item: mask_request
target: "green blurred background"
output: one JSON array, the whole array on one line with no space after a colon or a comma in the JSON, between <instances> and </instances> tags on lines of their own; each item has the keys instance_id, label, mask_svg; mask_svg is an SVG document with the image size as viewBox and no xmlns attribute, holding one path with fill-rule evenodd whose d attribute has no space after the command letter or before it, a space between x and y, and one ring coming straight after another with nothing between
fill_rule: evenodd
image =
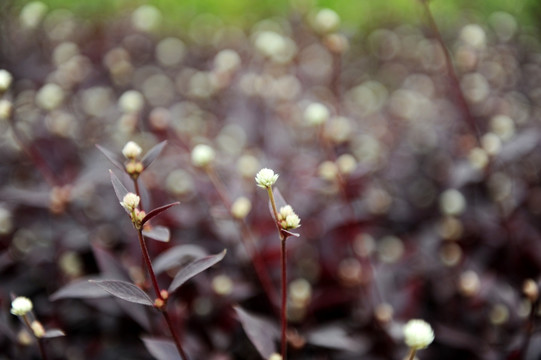
<instances>
[{"instance_id":1,"label":"green blurred background","mask_svg":"<svg viewBox=\"0 0 541 360\"><path fill-rule=\"evenodd\" d=\"M135 8L143 4L155 5L167 15L165 20L168 29L178 28L183 29L196 14L207 13L216 15L226 23L246 27L263 18L274 16L281 16L289 14L291 9L311 5L331 8L339 13L346 29L367 28L400 22L410 22L415 23L422 17L420 0L262 0L158 0L151 1L130 0L42 0L51 8L68 8L80 16L98 20L104 20L121 12ZM431 0L430 5L439 25L444 27L448 24L456 24L461 22L482 21L494 11L505 11L515 16L522 26L538 28L541 10L540 0ZM21 7L29 1L23 0L12 0L15 8Z\"/></svg>"}]
</instances>

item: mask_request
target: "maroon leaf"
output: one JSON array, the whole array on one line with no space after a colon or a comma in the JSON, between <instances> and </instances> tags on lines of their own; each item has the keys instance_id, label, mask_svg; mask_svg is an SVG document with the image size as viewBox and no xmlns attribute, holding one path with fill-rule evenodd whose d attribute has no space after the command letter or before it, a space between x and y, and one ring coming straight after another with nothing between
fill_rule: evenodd
<instances>
[{"instance_id":1,"label":"maroon leaf","mask_svg":"<svg viewBox=\"0 0 541 360\"><path fill-rule=\"evenodd\" d=\"M142 221L142 225L143 225L147 222L154 217L158 215L169 208L180 204L180 202L174 202L154 209L149 212L143 219Z\"/></svg>"},{"instance_id":2,"label":"maroon leaf","mask_svg":"<svg viewBox=\"0 0 541 360\"><path fill-rule=\"evenodd\" d=\"M108 251L94 244L92 246L93 253L101 273L102 277L113 279L128 280L129 277L126 271L121 265L117 259Z\"/></svg>"},{"instance_id":3,"label":"maroon leaf","mask_svg":"<svg viewBox=\"0 0 541 360\"><path fill-rule=\"evenodd\" d=\"M116 195L119 202L123 202L123 200L126 194L128 194L128 191L120 181L116 175L110 170L111 181Z\"/></svg>"},{"instance_id":4,"label":"maroon leaf","mask_svg":"<svg viewBox=\"0 0 541 360\"><path fill-rule=\"evenodd\" d=\"M66 285L62 287L51 295L49 298L52 302L59 299L72 298L98 298L108 296L107 292L96 288L93 284L89 283L89 280L101 280L97 276L92 279L85 278L77 280Z\"/></svg>"},{"instance_id":5,"label":"maroon leaf","mask_svg":"<svg viewBox=\"0 0 541 360\"><path fill-rule=\"evenodd\" d=\"M299 237L301 235L297 233L296 233L286 230L282 229L281 231L282 231L289 236Z\"/></svg>"},{"instance_id":6,"label":"maroon leaf","mask_svg":"<svg viewBox=\"0 0 541 360\"><path fill-rule=\"evenodd\" d=\"M143 159L141 160L144 168L145 169L157 158L165 146L167 142L168 141L162 141L147 152Z\"/></svg>"},{"instance_id":7,"label":"maroon leaf","mask_svg":"<svg viewBox=\"0 0 541 360\"><path fill-rule=\"evenodd\" d=\"M312 344L322 347L353 352L358 353L367 351L367 342L359 339L354 339L350 337L342 327L331 325L311 331L307 336L307 341Z\"/></svg>"},{"instance_id":8,"label":"maroon leaf","mask_svg":"<svg viewBox=\"0 0 541 360\"><path fill-rule=\"evenodd\" d=\"M159 339L147 337L141 337L142 340L149 353L157 360L182 360L182 359L173 341L163 339Z\"/></svg>"},{"instance_id":9,"label":"maroon leaf","mask_svg":"<svg viewBox=\"0 0 541 360\"><path fill-rule=\"evenodd\" d=\"M173 292L181 286L187 281L196 275L202 272L217 263L223 259L227 251L225 248L221 253L213 255L208 256L194 261L190 263L179 271L176 275L171 284L168 290L171 294Z\"/></svg>"},{"instance_id":10,"label":"maroon leaf","mask_svg":"<svg viewBox=\"0 0 541 360\"><path fill-rule=\"evenodd\" d=\"M158 274L168 269L182 265L194 260L209 255L203 248L196 245L180 245L171 248L164 252L154 259L153 264L154 270L156 274Z\"/></svg>"},{"instance_id":11,"label":"maroon leaf","mask_svg":"<svg viewBox=\"0 0 541 360\"><path fill-rule=\"evenodd\" d=\"M65 334L62 330L58 329L49 329L51 330L47 330L43 336L43 338L53 338L65 336Z\"/></svg>"},{"instance_id":12,"label":"maroon leaf","mask_svg":"<svg viewBox=\"0 0 541 360\"><path fill-rule=\"evenodd\" d=\"M246 311L239 306L235 306L234 308L238 315L239 319L246 334L256 349L264 359L268 359L272 354L276 352L275 341L278 338L279 334L278 330L273 323L263 318L254 315Z\"/></svg>"},{"instance_id":13,"label":"maroon leaf","mask_svg":"<svg viewBox=\"0 0 541 360\"><path fill-rule=\"evenodd\" d=\"M149 238L160 241L165 242L169 242L170 238L170 232L168 228L163 226L147 226L142 230L143 235Z\"/></svg>"},{"instance_id":14,"label":"maroon leaf","mask_svg":"<svg viewBox=\"0 0 541 360\"><path fill-rule=\"evenodd\" d=\"M114 153L103 147L97 144L95 146L103 153L110 162L118 168L123 171L125 171L125 169L120 158Z\"/></svg>"},{"instance_id":15,"label":"maroon leaf","mask_svg":"<svg viewBox=\"0 0 541 360\"><path fill-rule=\"evenodd\" d=\"M112 295L127 301L142 304L144 305L153 306L153 302L149 296L145 292L135 285L124 281L114 280L88 280L92 283L94 283Z\"/></svg>"}]
</instances>

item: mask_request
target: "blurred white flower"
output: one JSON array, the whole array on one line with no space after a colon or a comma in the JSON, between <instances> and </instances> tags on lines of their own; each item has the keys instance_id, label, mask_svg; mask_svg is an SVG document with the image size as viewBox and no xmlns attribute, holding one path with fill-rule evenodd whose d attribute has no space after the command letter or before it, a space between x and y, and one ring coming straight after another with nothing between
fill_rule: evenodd
<instances>
[{"instance_id":1,"label":"blurred white flower","mask_svg":"<svg viewBox=\"0 0 541 360\"><path fill-rule=\"evenodd\" d=\"M23 316L27 314L28 312L32 311L33 307L31 300L25 297L18 297L13 300L11 304L11 308L10 312L14 315L19 316Z\"/></svg>"},{"instance_id":2,"label":"blurred white flower","mask_svg":"<svg viewBox=\"0 0 541 360\"><path fill-rule=\"evenodd\" d=\"M234 202L231 207L231 212L234 217L238 219L242 219L246 217L250 211L251 209L251 202L248 198L244 197L238 197Z\"/></svg>"},{"instance_id":3,"label":"blurred white flower","mask_svg":"<svg viewBox=\"0 0 541 360\"><path fill-rule=\"evenodd\" d=\"M22 26L28 28L33 28L37 27L45 15L48 9L47 5L40 1L34 1L25 5L22 9L19 17Z\"/></svg>"},{"instance_id":4,"label":"blurred white flower","mask_svg":"<svg viewBox=\"0 0 541 360\"><path fill-rule=\"evenodd\" d=\"M272 186L277 180L279 176L279 175L274 173L273 169L263 168L257 174L255 178L255 180L257 184L257 186L264 188L268 188Z\"/></svg>"},{"instance_id":5,"label":"blurred white flower","mask_svg":"<svg viewBox=\"0 0 541 360\"><path fill-rule=\"evenodd\" d=\"M54 110L60 106L64 99L64 90L58 85L54 83L50 83L45 85L40 89L36 95L36 101L38 105L43 109L48 110Z\"/></svg>"},{"instance_id":6,"label":"blurred white flower","mask_svg":"<svg viewBox=\"0 0 541 360\"><path fill-rule=\"evenodd\" d=\"M5 91L11 86L12 80L13 79L11 73L4 69L0 69L0 91Z\"/></svg>"},{"instance_id":7,"label":"blurred white flower","mask_svg":"<svg viewBox=\"0 0 541 360\"><path fill-rule=\"evenodd\" d=\"M448 189L441 194L440 199L440 209L444 214L449 215L459 215L463 213L466 207L466 201L462 193L455 189Z\"/></svg>"},{"instance_id":8,"label":"blurred white flower","mask_svg":"<svg viewBox=\"0 0 541 360\"><path fill-rule=\"evenodd\" d=\"M132 17L132 23L135 28L141 31L149 32L157 29L161 23L162 19L162 15L160 11L155 7L151 5L142 5L133 12Z\"/></svg>"},{"instance_id":9,"label":"blurred white flower","mask_svg":"<svg viewBox=\"0 0 541 360\"><path fill-rule=\"evenodd\" d=\"M405 326L403 330L405 342L409 347L415 350L423 349L433 342L434 338L434 333L431 327L428 323L423 320L417 319L410 320Z\"/></svg>"},{"instance_id":10,"label":"blurred white flower","mask_svg":"<svg viewBox=\"0 0 541 360\"><path fill-rule=\"evenodd\" d=\"M120 203L127 211L131 212L136 209L140 202L140 197L135 194L130 192L125 195L122 202Z\"/></svg>"},{"instance_id":11,"label":"blurred white flower","mask_svg":"<svg viewBox=\"0 0 541 360\"><path fill-rule=\"evenodd\" d=\"M213 148L205 144L197 144L193 149L191 153L191 160L193 165L197 167L204 167L210 164L214 160L215 156L215 152Z\"/></svg>"},{"instance_id":12,"label":"blurred white flower","mask_svg":"<svg viewBox=\"0 0 541 360\"><path fill-rule=\"evenodd\" d=\"M303 116L306 122L310 125L316 126L321 124L325 122L329 119L330 113L327 107L321 103L313 102L306 107Z\"/></svg>"},{"instance_id":13,"label":"blurred white flower","mask_svg":"<svg viewBox=\"0 0 541 360\"><path fill-rule=\"evenodd\" d=\"M118 103L122 111L126 113L137 113L143 108L144 104L144 100L143 95L139 92L135 90L130 90L123 93L119 99Z\"/></svg>"},{"instance_id":14,"label":"blurred white flower","mask_svg":"<svg viewBox=\"0 0 541 360\"><path fill-rule=\"evenodd\" d=\"M332 9L325 8L320 10L319 10L315 16L314 21L314 26L315 30L321 33L329 33L337 30L340 25L340 18L338 14Z\"/></svg>"}]
</instances>

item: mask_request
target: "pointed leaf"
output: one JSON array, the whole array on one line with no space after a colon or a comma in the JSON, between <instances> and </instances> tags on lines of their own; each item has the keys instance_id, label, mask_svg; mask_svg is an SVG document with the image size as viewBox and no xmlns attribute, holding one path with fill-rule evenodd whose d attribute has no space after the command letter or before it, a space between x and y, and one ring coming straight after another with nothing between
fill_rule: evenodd
<instances>
[{"instance_id":1,"label":"pointed leaf","mask_svg":"<svg viewBox=\"0 0 541 360\"><path fill-rule=\"evenodd\" d=\"M182 265L186 263L195 259L201 258L209 254L201 247L194 245L180 245L171 248L161 254L154 259L153 264L154 270L157 275L168 269Z\"/></svg>"},{"instance_id":2,"label":"pointed leaf","mask_svg":"<svg viewBox=\"0 0 541 360\"><path fill-rule=\"evenodd\" d=\"M116 195L119 202L122 203L123 200L126 194L128 194L128 191L121 182L115 174L110 170L109 170L111 178L111 181ZM129 211L125 209L127 213Z\"/></svg>"},{"instance_id":3,"label":"pointed leaf","mask_svg":"<svg viewBox=\"0 0 541 360\"><path fill-rule=\"evenodd\" d=\"M129 277L126 270L121 265L115 256L110 252L100 247L95 244L92 244L92 248L94 256L101 273L102 277L110 279L129 280Z\"/></svg>"},{"instance_id":4,"label":"pointed leaf","mask_svg":"<svg viewBox=\"0 0 541 360\"><path fill-rule=\"evenodd\" d=\"M187 281L196 275L202 272L223 259L227 251L225 248L221 253L213 255L208 256L194 261L190 263L179 271L176 275L171 284L168 290L171 294L173 292L181 286Z\"/></svg>"},{"instance_id":5,"label":"pointed leaf","mask_svg":"<svg viewBox=\"0 0 541 360\"><path fill-rule=\"evenodd\" d=\"M163 226L148 226L144 228L142 232L144 236L149 238L163 242L169 242L170 238L170 232L168 228Z\"/></svg>"},{"instance_id":6,"label":"pointed leaf","mask_svg":"<svg viewBox=\"0 0 541 360\"><path fill-rule=\"evenodd\" d=\"M300 235L301 234L295 233L284 229L280 230L282 231L289 236L299 237Z\"/></svg>"},{"instance_id":7,"label":"pointed leaf","mask_svg":"<svg viewBox=\"0 0 541 360\"><path fill-rule=\"evenodd\" d=\"M307 336L307 341L312 344L322 347L353 352L357 353L363 350L366 351L367 344L359 339L352 339L342 327L331 325L311 331Z\"/></svg>"},{"instance_id":8,"label":"pointed leaf","mask_svg":"<svg viewBox=\"0 0 541 360\"><path fill-rule=\"evenodd\" d=\"M141 304L151 306L153 306L153 302L149 296L145 292L135 285L124 281L114 280L88 280L92 283L94 283L112 295L127 301Z\"/></svg>"},{"instance_id":9,"label":"pointed leaf","mask_svg":"<svg viewBox=\"0 0 541 360\"><path fill-rule=\"evenodd\" d=\"M182 360L182 359L173 341L163 339L159 339L147 337L141 337L142 340L149 353L157 360Z\"/></svg>"},{"instance_id":10,"label":"pointed leaf","mask_svg":"<svg viewBox=\"0 0 541 360\"><path fill-rule=\"evenodd\" d=\"M174 202L154 209L149 212L143 219L142 222L143 225L148 221L159 214L168 209L171 207L175 206L180 204L180 202Z\"/></svg>"},{"instance_id":11,"label":"pointed leaf","mask_svg":"<svg viewBox=\"0 0 541 360\"><path fill-rule=\"evenodd\" d=\"M43 336L43 338L52 338L65 336L65 334L62 330L58 329L49 329L51 330L47 330Z\"/></svg>"},{"instance_id":12,"label":"pointed leaf","mask_svg":"<svg viewBox=\"0 0 541 360\"><path fill-rule=\"evenodd\" d=\"M145 169L157 158L165 146L167 142L168 141L162 141L147 152L143 159L141 160L144 168Z\"/></svg>"},{"instance_id":13,"label":"pointed leaf","mask_svg":"<svg viewBox=\"0 0 541 360\"><path fill-rule=\"evenodd\" d=\"M270 321L254 315L246 311L239 306L235 306L234 308L238 315L239 319L246 334L256 349L264 359L268 359L272 354L276 352L275 341L278 337L279 333L277 328Z\"/></svg>"},{"instance_id":14,"label":"pointed leaf","mask_svg":"<svg viewBox=\"0 0 541 360\"><path fill-rule=\"evenodd\" d=\"M125 169L123 165L122 164L121 160L116 154L105 148L97 144L95 146L101 151L110 162L118 168L123 171L125 171Z\"/></svg>"},{"instance_id":15,"label":"pointed leaf","mask_svg":"<svg viewBox=\"0 0 541 360\"><path fill-rule=\"evenodd\" d=\"M74 281L62 287L51 295L49 298L52 301L68 298L96 298L105 297L109 295L107 292L96 288L93 284L89 283L89 280L102 280L98 277L94 277L91 279L86 278Z\"/></svg>"}]
</instances>

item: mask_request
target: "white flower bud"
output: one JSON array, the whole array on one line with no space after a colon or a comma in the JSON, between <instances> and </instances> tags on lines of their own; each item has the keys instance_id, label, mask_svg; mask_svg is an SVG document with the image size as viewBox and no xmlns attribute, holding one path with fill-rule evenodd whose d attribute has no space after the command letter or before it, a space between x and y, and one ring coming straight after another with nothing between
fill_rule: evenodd
<instances>
[{"instance_id":1,"label":"white flower bud","mask_svg":"<svg viewBox=\"0 0 541 360\"><path fill-rule=\"evenodd\" d=\"M283 359L281 355L277 353L273 353L268 359L269 360L281 360Z\"/></svg>"},{"instance_id":2,"label":"white flower bud","mask_svg":"<svg viewBox=\"0 0 541 360\"><path fill-rule=\"evenodd\" d=\"M204 167L210 164L214 160L215 156L215 152L213 148L207 145L203 144L197 144L193 149L191 153L191 160L193 165L197 167Z\"/></svg>"},{"instance_id":3,"label":"white flower bud","mask_svg":"<svg viewBox=\"0 0 541 360\"><path fill-rule=\"evenodd\" d=\"M118 101L119 106L123 112L128 113L137 113L142 109L144 105L144 101L143 97L141 93L135 90L131 90L124 92L121 96Z\"/></svg>"},{"instance_id":4,"label":"white flower bud","mask_svg":"<svg viewBox=\"0 0 541 360\"><path fill-rule=\"evenodd\" d=\"M5 99L1 99L0 102L0 120L8 119L11 115L12 111L12 103L8 100Z\"/></svg>"},{"instance_id":5,"label":"white flower bud","mask_svg":"<svg viewBox=\"0 0 541 360\"><path fill-rule=\"evenodd\" d=\"M1 69L0 70L0 91L4 91L8 89L11 86L12 80L13 79L11 73L10 74L7 70Z\"/></svg>"},{"instance_id":6,"label":"white flower bud","mask_svg":"<svg viewBox=\"0 0 541 360\"><path fill-rule=\"evenodd\" d=\"M142 5L133 12L132 17L132 23L135 28L141 31L148 32L155 30L160 26L162 19L162 15L159 9L151 5Z\"/></svg>"},{"instance_id":7,"label":"white flower bud","mask_svg":"<svg viewBox=\"0 0 541 360\"><path fill-rule=\"evenodd\" d=\"M321 33L329 33L337 30L340 24L340 18L338 14L333 10L327 8L319 10L314 19L314 24L315 30Z\"/></svg>"},{"instance_id":8,"label":"white flower bud","mask_svg":"<svg viewBox=\"0 0 541 360\"><path fill-rule=\"evenodd\" d=\"M136 143L132 141L128 141L130 142L126 143L122 150L122 154L128 159L134 159L138 158L141 154L142 152L142 148Z\"/></svg>"},{"instance_id":9,"label":"white flower bud","mask_svg":"<svg viewBox=\"0 0 541 360\"><path fill-rule=\"evenodd\" d=\"M282 207L281 207L279 212L279 216L280 220L284 219L289 215L295 214L294 213L293 209L290 205L286 205Z\"/></svg>"},{"instance_id":10,"label":"white flower bud","mask_svg":"<svg viewBox=\"0 0 541 360\"><path fill-rule=\"evenodd\" d=\"M263 168L257 174L255 178L255 180L257 184L257 186L264 188L268 188L272 186L277 180L279 176L279 175L274 173L273 169Z\"/></svg>"},{"instance_id":11,"label":"white flower bud","mask_svg":"<svg viewBox=\"0 0 541 360\"><path fill-rule=\"evenodd\" d=\"M293 211L293 209L290 205L286 205L286 206L281 207L279 212L278 215L278 219L282 228L287 229L294 229L299 227L300 225L300 219L297 214Z\"/></svg>"},{"instance_id":12,"label":"white flower bud","mask_svg":"<svg viewBox=\"0 0 541 360\"><path fill-rule=\"evenodd\" d=\"M28 312L32 311L33 307L31 300L25 297L17 297L12 301L11 306L11 310L10 312L14 315L19 316L23 316L27 314Z\"/></svg>"},{"instance_id":13,"label":"white flower bud","mask_svg":"<svg viewBox=\"0 0 541 360\"><path fill-rule=\"evenodd\" d=\"M433 342L434 338L434 333L431 327L428 323L423 320L417 319L410 320L405 326L403 330L405 342L410 348L417 350L426 348L429 344Z\"/></svg>"},{"instance_id":14,"label":"white flower bud","mask_svg":"<svg viewBox=\"0 0 541 360\"><path fill-rule=\"evenodd\" d=\"M234 217L238 219L242 219L246 217L250 211L251 209L251 202L248 198L244 197L238 197L234 202L231 207L231 212Z\"/></svg>"},{"instance_id":15,"label":"white flower bud","mask_svg":"<svg viewBox=\"0 0 541 360\"><path fill-rule=\"evenodd\" d=\"M122 202L120 203L124 208L130 212L134 210L139 205L140 199L136 194L130 192L125 195Z\"/></svg>"},{"instance_id":16,"label":"white flower bud","mask_svg":"<svg viewBox=\"0 0 541 360\"><path fill-rule=\"evenodd\" d=\"M304 112L303 116L306 122L310 125L316 126L321 124L325 122L329 119L330 113L327 107L323 104L314 102L307 106Z\"/></svg>"},{"instance_id":17,"label":"white flower bud","mask_svg":"<svg viewBox=\"0 0 541 360\"><path fill-rule=\"evenodd\" d=\"M295 214L290 214L292 215L288 215L285 220L286 228L287 229L294 229L300 227L300 218Z\"/></svg>"}]
</instances>

